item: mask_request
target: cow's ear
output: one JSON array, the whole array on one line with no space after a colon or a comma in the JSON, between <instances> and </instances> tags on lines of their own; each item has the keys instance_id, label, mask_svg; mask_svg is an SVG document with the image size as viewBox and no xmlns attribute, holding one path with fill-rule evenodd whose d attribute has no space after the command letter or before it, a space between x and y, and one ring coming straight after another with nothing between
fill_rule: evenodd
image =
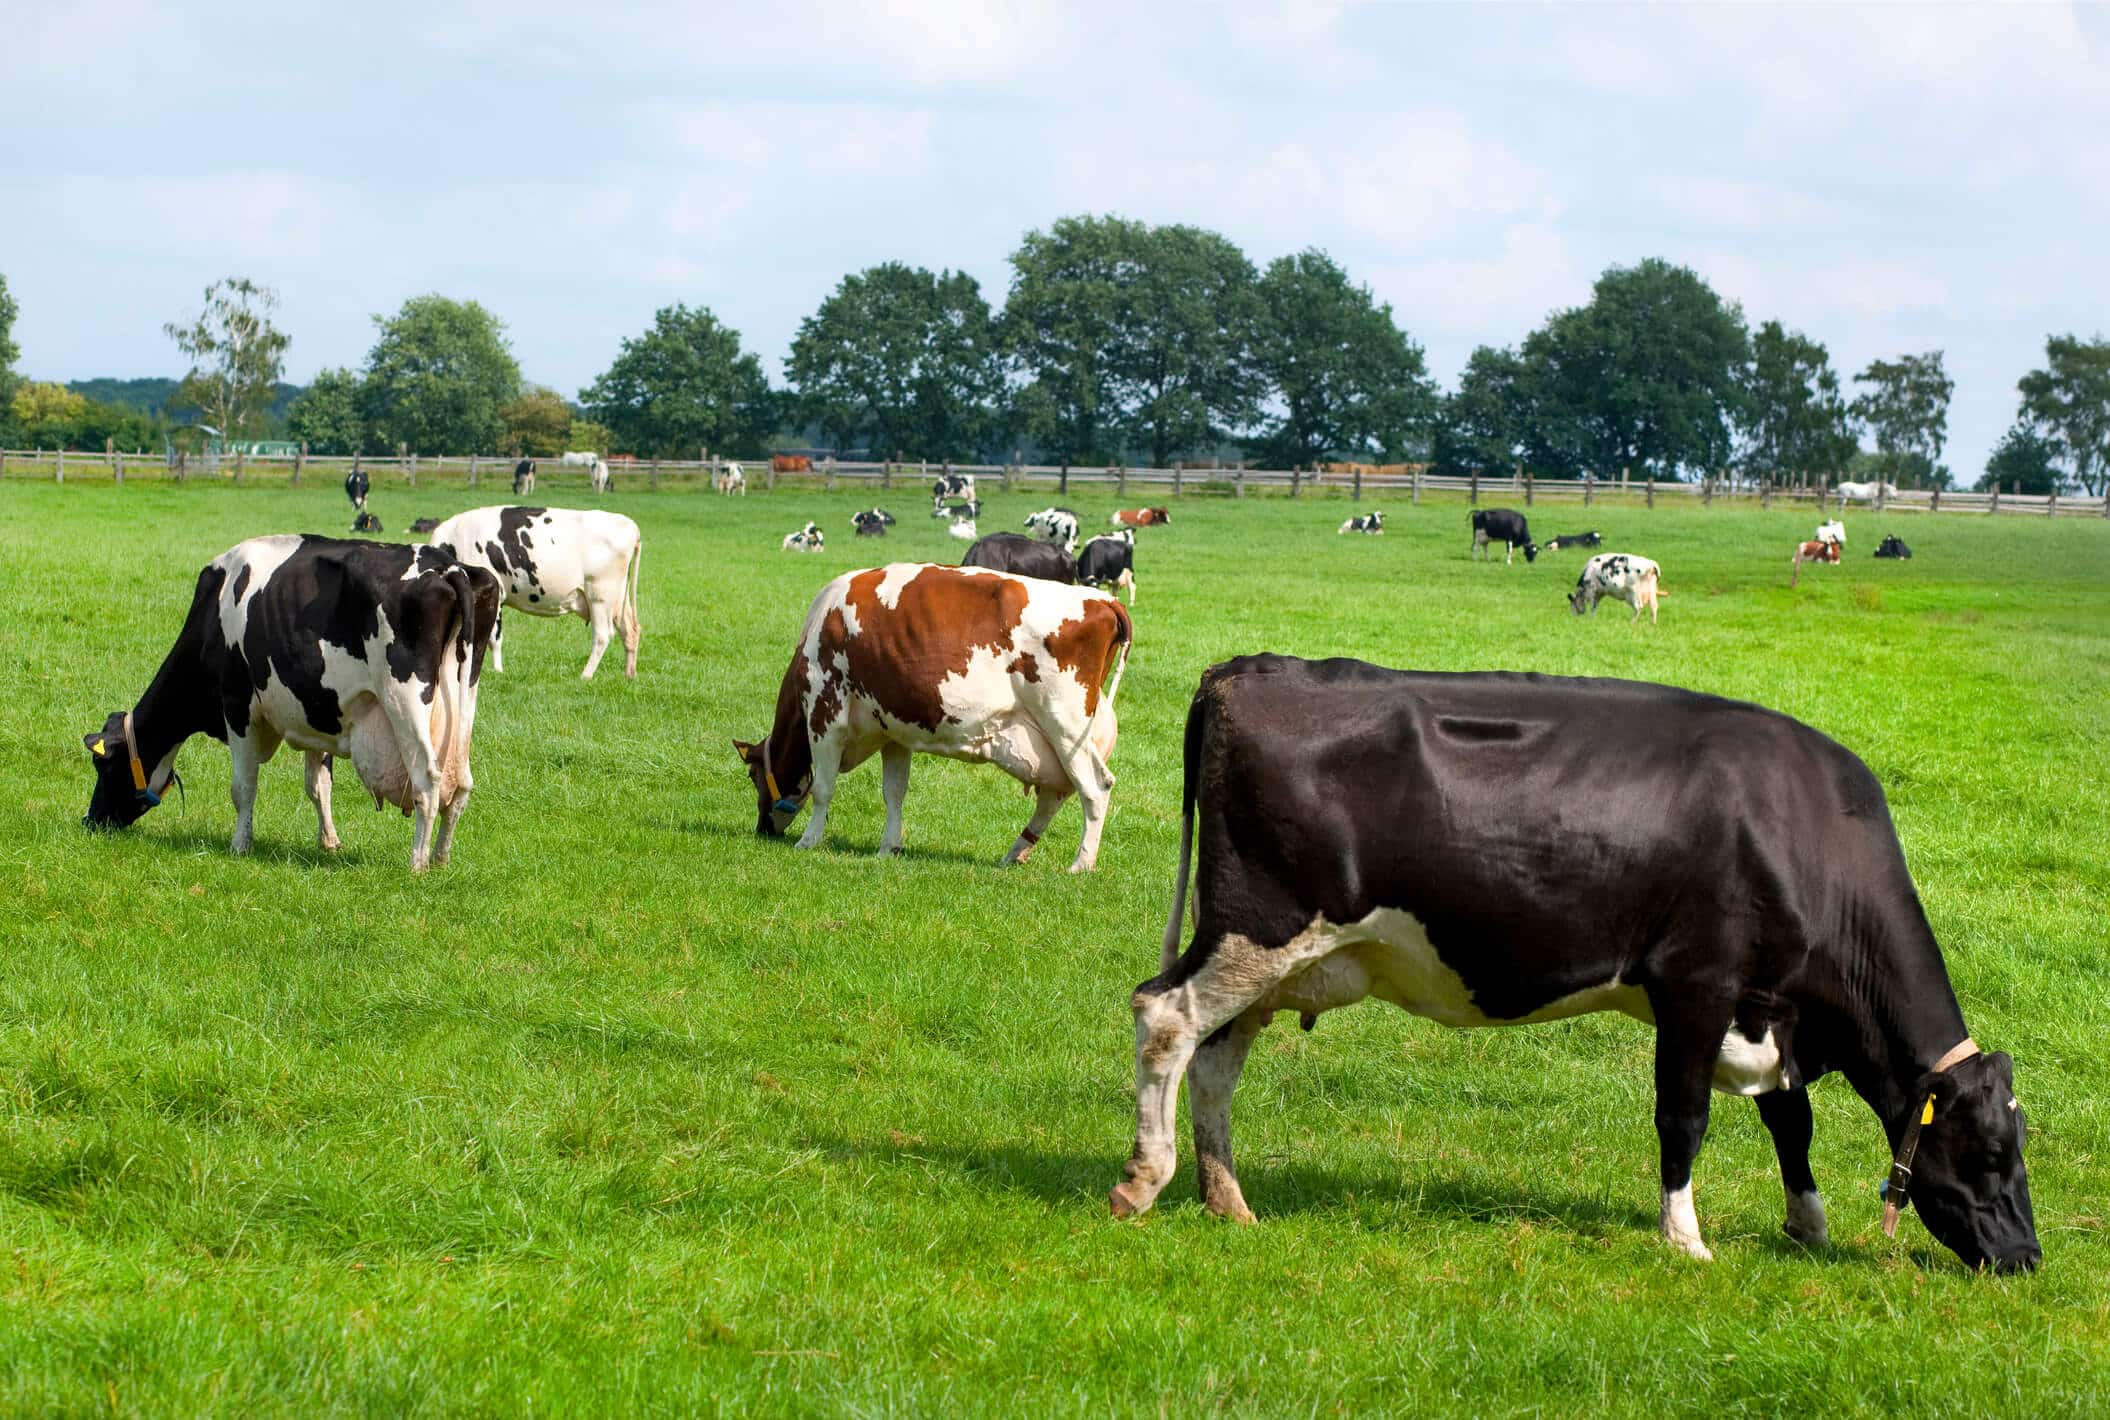
<instances>
[{"instance_id":1,"label":"cow's ear","mask_svg":"<svg viewBox=\"0 0 2110 1420\"><path fill-rule=\"evenodd\" d=\"M95 758L102 759L118 757L124 750L124 715L120 712L113 712L107 718L104 726L98 731L83 736L83 744Z\"/></svg>"},{"instance_id":2,"label":"cow's ear","mask_svg":"<svg viewBox=\"0 0 2110 1420\"><path fill-rule=\"evenodd\" d=\"M738 757L744 762L751 763L757 746L753 743L741 741L736 738L731 741Z\"/></svg>"}]
</instances>

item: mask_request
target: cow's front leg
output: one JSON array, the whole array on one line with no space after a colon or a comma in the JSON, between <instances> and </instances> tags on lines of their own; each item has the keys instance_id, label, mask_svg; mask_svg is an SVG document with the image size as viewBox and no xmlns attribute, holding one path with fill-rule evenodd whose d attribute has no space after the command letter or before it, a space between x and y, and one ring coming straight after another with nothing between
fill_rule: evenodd
<instances>
[{"instance_id":1,"label":"cow's front leg","mask_svg":"<svg viewBox=\"0 0 2110 1420\"><path fill-rule=\"evenodd\" d=\"M827 735L812 744L811 751L813 760L810 796L810 815L808 825L794 846L800 849L811 849L819 845L824 835L829 806L842 766L842 745L833 735Z\"/></svg>"},{"instance_id":2,"label":"cow's front leg","mask_svg":"<svg viewBox=\"0 0 2110 1420\"><path fill-rule=\"evenodd\" d=\"M334 826L332 811L332 759L328 754L309 750L305 756L305 786L307 795L318 813L318 840L321 850L335 852L340 846L340 841Z\"/></svg>"},{"instance_id":3,"label":"cow's front leg","mask_svg":"<svg viewBox=\"0 0 2110 1420\"><path fill-rule=\"evenodd\" d=\"M231 762L230 797L237 816L229 850L236 855L247 854L253 845L253 816L260 766L268 756L260 746L261 726L253 722L250 735L228 737Z\"/></svg>"},{"instance_id":4,"label":"cow's front leg","mask_svg":"<svg viewBox=\"0 0 2110 1420\"><path fill-rule=\"evenodd\" d=\"M496 672L503 673L503 656L502 652L503 634L503 607L495 619L492 636L489 647L489 656L492 669Z\"/></svg>"},{"instance_id":5,"label":"cow's front leg","mask_svg":"<svg viewBox=\"0 0 2110 1420\"><path fill-rule=\"evenodd\" d=\"M1268 1023L1273 1011L1254 1006L1209 1036L1197 1050L1188 1069L1189 1092L1200 1192L1209 1212L1246 1224L1255 1221L1235 1177L1230 1132L1230 1112L1234 1091L1253 1040Z\"/></svg>"},{"instance_id":6,"label":"cow's front leg","mask_svg":"<svg viewBox=\"0 0 2110 1420\"><path fill-rule=\"evenodd\" d=\"M903 809L909 781L912 753L909 747L889 740L881 747L883 797L885 808L885 822L879 852L881 856L898 855L903 851Z\"/></svg>"},{"instance_id":7,"label":"cow's front leg","mask_svg":"<svg viewBox=\"0 0 2110 1420\"><path fill-rule=\"evenodd\" d=\"M610 605L602 601L595 601L589 606L588 615L592 636L590 653L581 675L581 679L592 679L614 633L614 618Z\"/></svg>"},{"instance_id":8,"label":"cow's front leg","mask_svg":"<svg viewBox=\"0 0 2110 1420\"><path fill-rule=\"evenodd\" d=\"M1660 1229L1666 1240L1696 1260L1711 1261L1713 1255L1702 1240L1693 1201L1692 1170L1708 1124L1714 1068L1733 1015L1730 1009L1683 1000L1664 1000L1652 993L1650 1002L1657 1024L1655 1063L1656 1108L1655 1121L1659 1139L1661 1198Z\"/></svg>"},{"instance_id":9,"label":"cow's front leg","mask_svg":"<svg viewBox=\"0 0 2110 1420\"><path fill-rule=\"evenodd\" d=\"M1828 1241L1825 1211L1808 1159L1813 1133L1813 1116L1806 1088L1772 1091L1756 1096L1755 1103L1775 1145L1786 1198L1786 1212L1783 1230L1791 1239L1808 1246L1821 1247Z\"/></svg>"},{"instance_id":10,"label":"cow's front leg","mask_svg":"<svg viewBox=\"0 0 2110 1420\"><path fill-rule=\"evenodd\" d=\"M1071 793L1067 786L1053 786L1035 785L1036 805L1029 822L1021 832L1003 861L1005 865L1021 864L1030 857L1053 817Z\"/></svg>"}]
</instances>

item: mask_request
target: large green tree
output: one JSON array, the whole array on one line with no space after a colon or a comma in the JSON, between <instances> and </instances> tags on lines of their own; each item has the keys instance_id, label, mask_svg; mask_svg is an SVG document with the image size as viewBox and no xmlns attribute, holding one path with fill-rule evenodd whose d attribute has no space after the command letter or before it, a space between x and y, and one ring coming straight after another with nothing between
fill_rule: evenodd
<instances>
[{"instance_id":1,"label":"large green tree","mask_svg":"<svg viewBox=\"0 0 2110 1420\"><path fill-rule=\"evenodd\" d=\"M1260 381L1251 364L1258 310L1253 265L1236 245L1217 233L1182 225L1137 229L1129 223L1133 255L1128 279L1120 285L1119 332L1110 352L1110 383L1125 444L1145 454L1151 466L1164 467L1180 455L1212 448L1234 429L1248 426L1257 414Z\"/></svg>"},{"instance_id":2,"label":"large green tree","mask_svg":"<svg viewBox=\"0 0 2110 1420\"><path fill-rule=\"evenodd\" d=\"M776 405L757 357L742 350L738 332L720 323L708 309L677 305L657 311L652 328L624 342L612 366L581 392L580 400L593 420L609 427L619 448L634 454L694 457L703 448L745 456L756 454L775 426Z\"/></svg>"},{"instance_id":3,"label":"large green tree","mask_svg":"<svg viewBox=\"0 0 2110 1420\"><path fill-rule=\"evenodd\" d=\"M1442 401L1433 447L1435 471L1448 477L1509 468L1522 456L1530 427L1525 365L1516 352L1482 345L1472 352L1460 377L1458 389Z\"/></svg>"},{"instance_id":4,"label":"large green tree","mask_svg":"<svg viewBox=\"0 0 2110 1420\"><path fill-rule=\"evenodd\" d=\"M504 429L503 450L510 454L537 457L555 457L573 446L568 442L574 419L572 407L554 390L539 385L528 387L515 399L502 406L499 412Z\"/></svg>"},{"instance_id":5,"label":"large green tree","mask_svg":"<svg viewBox=\"0 0 2110 1420\"><path fill-rule=\"evenodd\" d=\"M434 294L410 298L395 316L373 318L380 334L368 355L358 409L367 428L385 449L401 444L420 454L495 453L505 428L499 410L520 393L521 377L501 320L475 301L457 301Z\"/></svg>"},{"instance_id":6,"label":"large green tree","mask_svg":"<svg viewBox=\"0 0 2110 1420\"><path fill-rule=\"evenodd\" d=\"M866 446L883 458L896 454L938 460L972 461L1000 432L998 414L1005 384L993 317L973 277L888 263L848 276L802 324L792 344L787 370L800 416L818 425L827 440L838 447Z\"/></svg>"},{"instance_id":7,"label":"large green tree","mask_svg":"<svg viewBox=\"0 0 2110 1420\"><path fill-rule=\"evenodd\" d=\"M19 357L19 347L13 338L13 325L19 313L18 305L9 292L4 274L0 274L0 407L4 407L11 393L15 379L14 364Z\"/></svg>"},{"instance_id":8,"label":"large green tree","mask_svg":"<svg viewBox=\"0 0 2110 1420\"><path fill-rule=\"evenodd\" d=\"M1438 396L1421 348L1395 323L1390 305L1378 302L1366 286L1357 285L1326 253L1314 249L1273 261L1258 282L1253 364L1264 383L1268 408L1254 448L1266 463L1306 465L1334 456L1354 459L1399 457L1425 444L1437 418Z\"/></svg>"},{"instance_id":9,"label":"large green tree","mask_svg":"<svg viewBox=\"0 0 2110 1420\"><path fill-rule=\"evenodd\" d=\"M1937 350L1918 355L1905 354L1894 361L1874 360L1855 377L1855 384L1867 387L1851 406L1853 414L1867 425L1875 439L1884 479L1921 486L1946 486L1949 473L1938 461L1946 439L1947 410L1955 386L1943 370L1943 351Z\"/></svg>"},{"instance_id":10,"label":"large green tree","mask_svg":"<svg viewBox=\"0 0 2110 1420\"><path fill-rule=\"evenodd\" d=\"M1045 231L1029 231L1010 259L1014 273L1000 328L1003 345L1025 382L1016 404L1025 427L1054 460L1085 463L1109 462L1121 453L1123 417L1114 353L1127 319L1126 289L1134 283L1147 226L1119 218L1065 217Z\"/></svg>"},{"instance_id":11,"label":"large green tree","mask_svg":"<svg viewBox=\"0 0 2110 1420\"><path fill-rule=\"evenodd\" d=\"M1742 405L1751 345L1739 305L1724 302L1694 271L1651 257L1632 267L1612 267L1597 280L1589 306L1558 313L1526 340L1523 351L1534 408L1534 463L1551 464L1556 472L1579 472L1587 466L1609 477L1626 468L1667 478L1722 468L1730 458L1732 422Z\"/></svg>"},{"instance_id":12,"label":"large green tree","mask_svg":"<svg viewBox=\"0 0 2110 1420\"><path fill-rule=\"evenodd\" d=\"M2110 491L2110 341L2100 336L2088 341L2069 335L2048 337L2046 345L2047 368L2026 373L2018 384L2025 416L2054 437L2074 479L2091 494Z\"/></svg>"},{"instance_id":13,"label":"large green tree","mask_svg":"<svg viewBox=\"0 0 2110 1420\"><path fill-rule=\"evenodd\" d=\"M1834 476L1847 465L1857 447L1851 415L1825 346L1798 332L1787 332L1778 321L1767 321L1754 335L1742 418L1743 442L1740 464L1752 476L1785 484L1806 485L1813 476Z\"/></svg>"},{"instance_id":14,"label":"large green tree","mask_svg":"<svg viewBox=\"0 0 2110 1420\"><path fill-rule=\"evenodd\" d=\"M192 363L173 402L197 407L205 421L231 441L260 433L265 413L274 400L290 337L276 328L272 318L278 306L277 292L245 278L229 277L207 286L200 311L186 322L165 324L164 331Z\"/></svg>"},{"instance_id":15,"label":"large green tree","mask_svg":"<svg viewBox=\"0 0 2110 1420\"><path fill-rule=\"evenodd\" d=\"M375 451L375 446L367 439L361 415L361 379L354 371L341 368L324 368L291 404L287 412L288 437L306 444L313 454L338 456Z\"/></svg>"},{"instance_id":16,"label":"large green tree","mask_svg":"<svg viewBox=\"0 0 2110 1420\"><path fill-rule=\"evenodd\" d=\"M2008 492L2044 496L2054 491L2059 481L2057 462L2061 452L2059 443L2035 429L2027 419L2022 419L2010 428L1991 452L1983 475L1976 483L1977 491L1986 492L1996 488Z\"/></svg>"}]
</instances>

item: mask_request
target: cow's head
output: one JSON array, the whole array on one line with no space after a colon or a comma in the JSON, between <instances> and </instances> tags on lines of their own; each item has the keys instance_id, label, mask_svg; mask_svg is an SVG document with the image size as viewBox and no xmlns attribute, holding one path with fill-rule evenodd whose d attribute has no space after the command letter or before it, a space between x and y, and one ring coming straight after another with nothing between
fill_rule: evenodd
<instances>
[{"instance_id":1,"label":"cow's head","mask_svg":"<svg viewBox=\"0 0 2110 1420\"><path fill-rule=\"evenodd\" d=\"M2025 1121L2014 1094L2011 1059L2005 1052L1972 1057L1947 1071L1923 1075L1912 1095L1916 1102L1932 1101L1932 1118L1921 1129L1905 1202L1917 1208L1930 1233L1973 1269L1988 1267L2001 1273L2034 1270L2041 1257L2024 1163Z\"/></svg>"},{"instance_id":2,"label":"cow's head","mask_svg":"<svg viewBox=\"0 0 2110 1420\"><path fill-rule=\"evenodd\" d=\"M756 832L765 837L782 837L798 814L811 790L812 776L810 770L794 785L786 785L776 781L765 746L734 739L733 747L747 769L756 792L758 813Z\"/></svg>"},{"instance_id":3,"label":"cow's head","mask_svg":"<svg viewBox=\"0 0 2110 1420\"><path fill-rule=\"evenodd\" d=\"M1568 599L1572 612L1579 616L1588 611L1589 599L1587 590L1588 576L1587 570L1578 580Z\"/></svg>"},{"instance_id":4,"label":"cow's head","mask_svg":"<svg viewBox=\"0 0 2110 1420\"><path fill-rule=\"evenodd\" d=\"M1524 545L1523 550L1527 560L1527 564L1534 563L1540 549L1537 543L1527 541Z\"/></svg>"},{"instance_id":5,"label":"cow's head","mask_svg":"<svg viewBox=\"0 0 2110 1420\"><path fill-rule=\"evenodd\" d=\"M160 797L149 786L154 767L138 761L134 747L126 739L126 714L113 711L102 729L82 737L97 776L89 807L83 819L84 826L102 831L127 828L160 802Z\"/></svg>"}]
</instances>

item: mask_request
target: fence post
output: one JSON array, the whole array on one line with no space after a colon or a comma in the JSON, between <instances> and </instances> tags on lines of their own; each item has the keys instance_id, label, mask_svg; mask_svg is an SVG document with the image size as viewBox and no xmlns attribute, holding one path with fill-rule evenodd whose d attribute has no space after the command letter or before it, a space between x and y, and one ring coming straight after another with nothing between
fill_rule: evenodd
<instances>
[{"instance_id":1,"label":"fence post","mask_svg":"<svg viewBox=\"0 0 2110 1420\"><path fill-rule=\"evenodd\" d=\"M1713 480L1711 476L1703 474L1702 487L1702 497L1703 507L1711 507L1713 492Z\"/></svg>"},{"instance_id":2,"label":"fence post","mask_svg":"<svg viewBox=\"0 0 2110 1420\"><path fill-rule=\"evenodd\" d=\"M882 459L882 468L881 485L883 490L891 490L891 478L892 460Z\"/></svg>"},{"instance_id":3,"label":"fence post","mask_svg":"<svg viewBox=\"0 0 2110 1420\"><path fill-rule=\"evenodd\" d=\"M415 456L408 451L406 442L399 441L398 450L398 458L405 468L409 488L416 489L416 469Z\"/></svg>"},{"instance_id":4,"label":"fence post","mask_svg":"<svg viewBox=\"0 0 2110 1420\"><path fill-rule=\"evenodd\" d=\"M2000 492L2000 485L1996 479L1992 487L1989 514L1997 514L1999 510Z\"/></svg>"},{"instance_id":5,"label":"fence post","mask_svg":"<svg viewBox=\"0 0 2110 1420\"><path fill-rule=\"evenodd\" d=\"M1477 506L1479 490L1479 475L1476 468L1470 475L1469 500L1471 506Z\"/></svg>"},{"instance_id":6,"label":"fence post","mask_svg":"<svg viewBox=\"0 0 2110 1420\"><path fill-rule=\"evenodd\" d=\"M114 437L106 437L106 458L111 464L115 485L122 487L124 480L124 468L122 452L115 445Z\"/></svg>"},{"instance_id":7,"label":"fence post","mask_svg":"<svg viewBox=\"0 0 2110 1420\"><path fill-rule=\"evenodd\" d=\"M1879 475L1876 485L1876 492L1874 504L1874 510L1879 516L1884 512L1886 503L1886 485Z\"/></svg>"},{"instance_id":8,"label":"fence post","mask_svg":"<svg viewBox=\"0 0 2110 1420\"><path fill-rule=\"evenodd\" d=\"M1761 477L1759 485L1759 497L1762 511L1769 509L1770 503L1771 481L1769 477Z\"/></svg>"},{"instance_id":9,"label":"fence post","mask_svg":"<svg viewBox=\"0 0 2110 1420\"><path fill-rule=\"evenodd\" d=\"M187 450L178 450L176 460L176 478L179 484L187 480Z\"/></svg>"},{"instance_id":10,"label":"fence post","mask_svg":"<svg viewBox=\"0 0 2110 1420\"><path fill-rule=\"evenodd\" d=\"M1294 501L1300 497L1302 465L1292 467L1292 475L1291 496Z\"/></svg>"},{"instance_id":11,"label":"fence post","mask_svg":"<svg viewBox=\"0 0 2110 1420\"><path fill-rule=\"evenodd\" d=\"M480 456L472 453L469 461L468 482L471 489L480 485Z\"/></svg>"},{"instance_id":12,"label":"fence post","mask_svg":"<svg viewBox=\"0 0 2110 1420\"><path fill-rule=\"evenodd\" d=\"M1352 496L1353 500L1359 502L1362 494L1363 470L1361 464L1356 464L1353 476L1353 491Z\"/></svg>"},{"instance_id":13,"label":"fence post","mask_svg":"<svg viewBox=\"0 0 2110 1420\"><path fill-rule=\"evenodd\" d=\"M4 447L0 447L0 478L4 478L5 474L6 454ZM2110 505L2110 499L2106 499L2106 505Z\"/></svg>"},{"instance_id":14,"label":"fence post","mask_svg":"<svg viewBox=\"0 0 2110 1420\"><path fill-rule=\"evenodd\" d=\"M1125 499L1126 491L1126 479L1127 467L1124 462L1117 470L1117 488L1119 496Z\"/></svg>"},{"instance_id":15,"label":"fence post","mask_svg":"<svg viewBox=\"0 0 2110 1420\"><path fill-rule=\"evenodd\" d=\"M658 491L660 484L660 458L657 454L652 459L650 467L649 486L652 491Z\"/></svg>"},{"instance_id":16,"label":"fence post","mask_svg":"<svg viewBox=\"0 0 2110 1420\"><path fill-rule=\"evenodd\" d=\"M63 485L65 478L65 450L62 443L56 450L57 461L56 466L56 480L59 485Z\"/></svg>"},{"instance_id":17,"label":"fence post","mask_svg":"<svg viewBox=\"0 0 2110 1420\"><path fill-rule=\"evenodd\" d=\"M1938 512L1942 488L1937 484L1931 491L1929 512Z\"/></svg>"},{"instance_id":18,"label":"fence post","mask_svg":"<svg viewBox=\"0 0 2110 1420\"><path fill-rule=\"evenodd\" d=\"M1652 509L1654 504L1655 480L1652 472L1648 477L1646 483L1646 507Z\"/></svg>"},{"instance_id":19,"label":"fence post","mask_svg":"<svg viewBox=\"0 0 2110 1420\"><path fill-rule=\"evenodd\" d=\"M1422 469L1420 465L1416 465L1412 472L1412 483L1411 500L1412 504L1418 506L1421 499L1422 479Z\"/></svg>"},{"instance_id":20,"label":"fence post","mask_svg":"<svg viewBox=\"0 0 2110 1420\"><path fill-rule=\"evenodd\" d=\"M1234 479L1235 489L1235 496L1241 500L1245 497L1246 470L1242 460Z\"/></svg>"},{"instance_id":21,"label":"fence post","mask_svg":"<svg viewBox=\"0 0 2110 1420\"><path fill-rule=\"evenodd\" d=\"M2058 496L2055 482L2051 489L2047 506L2047 516L2053 518L2057 517Z\"/></svg>"},{"instance_id":22,"label":"fence post","mask_svg":"<svg viewBox=\"0 0 2110 1420\"><path fill-rule=\"evenodd\" d=\"M1534 475L1528 470L1523 473L1523 484L1524 500L1527 507L1534 505Z\"/></svg>"},{"instance_id":23,"label":"fence post","mask_svg":"<svg viewBox=\"0 0 2110 1420\"><path fill-rule=\"evenodd\" d=\"M1584 481L1584 504L1586 508L1592 505L1594 497L1594 470L1586 470Z\"/></svg>"},{"instance_id":24,"label":"fence post","mask_svg":"<svg viewBox=\"0 0 2110 1420\"><path fill-rule=\"evenodd\" d=\"M238 446L236 451L235 468L235 482L237 486L241 486L245 483L246 471L246 451Z\"/></svg>"},{"instance_id":25,"label":"fence post","mask_svg":"<svg viewBox=\"0 0 2110 1420\"><path fill-rule=\"evenodd\" d=\"M291 476L291 486L296 488L300 486L309 450L307 442L303 440L298 447Z\"/></svg>"},{"instance_id":26,"label":"fence post","mask_svg":"<svg viewBox=\"0 0 2110 1420\"><path fill-rule=\"evenodd\" d=\"M773 493L776 480L776 461L773 454L770 458L765 480L765 491Z\"/></svg>"}]
</instances>

